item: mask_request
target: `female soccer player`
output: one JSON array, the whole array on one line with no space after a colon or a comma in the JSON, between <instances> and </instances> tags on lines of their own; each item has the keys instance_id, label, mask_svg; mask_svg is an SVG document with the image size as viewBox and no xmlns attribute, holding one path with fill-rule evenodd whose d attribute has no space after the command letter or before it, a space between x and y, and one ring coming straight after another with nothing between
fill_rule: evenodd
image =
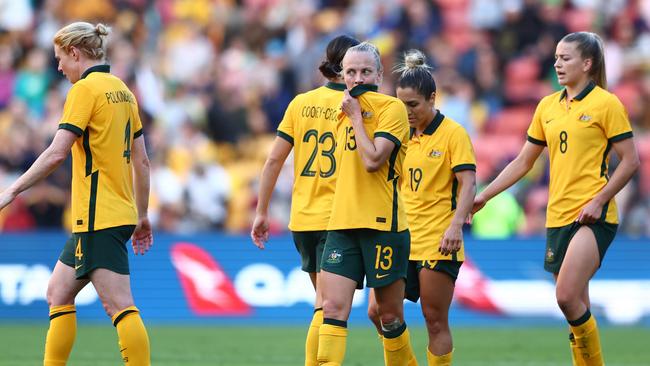
<instances>
[{"instance_id":1,"label":"female soccer player","mask_svg":"<svg viewBox=\"0 0 650 366\"><path fill-rule=\"evenodd\" d=\"M640 164L627 114L617 97L607 91L602 39L594 33L578 32L566 36L557 44L555 68L559 83L565 88L542 99L537 108L528 131L527 141L519 154L475 200L473 212L480 210L487 201L515 183L529 171L544 148L548 146L550 158L550 180L547 213L547 240L544 269L554 274L556 281L556 296L558 304L570 326L570 341L574 365L603 365L603 360L596 321L591 313L588 288L589 281L600 266L607 249L614 238L618 223L615 196L629 180ZM619 157L621 162L612 176L608 174L609 153L612 148Z\"/></svg>"},{"instance_id":2,"label":"female soccer player","mask_svg":"<svg viewBox=\"0 0 650 366\"><path fill-rule=\"evenodd\" d=\"M331 210L337 173L335 129L344 87L340 64L348 48L357 45L359 41L351 37L343 35L335 38L327 45L326 58L319 68L324 77L329 81L326 85L297 96L290 104L279 127L274 144L261 174L258 203L251 235L254 244L262 249L269 236L268 210L270 199L280 171L289 153L294 149L294 180L289 228L292 232L294 243L301 256L302 270L309 273L313 286L316 291L315 310L307 335L305 366L318 366L317 355L319 329L323 321L322 300L318 282L321 258L327 234L326 230Z\"/></svg>"},{"instance_id":3,"label":"female soccer player","mask_svg":"<svg viewBox=\"0 0 650 366\"><path fill-rule=\"evenodd\" d=\"M400 74L397 84L397 96L407 108L411 131L403 166L405 178L402 182L402 193L411 235L411 246L406 295L409 300L416 301L420 298L429 338L427 357L429 365L451 365L453 347L448 321L448 313L453 295L455 281L464 259L462 228L472 208L476 189L475 178L476 163L469 135L462 126L444 115L434 107L436 88L435 81L425 60L424 54L417 50L410 50L405 54L404 63L395 70ZM376 307L372 297L369 306L369 317L375 322Z\"/></svg>"},{"instance_id":4,"label":"female soccer player","mask_svg":"<svg viewBox=\"0 0 650 366\"><path fill-rule=\"evenodd\" d=\"M347 324L355 288L362 288L364 276L368 286L375 289L384 337L385 360L387 365L407 365L410 354L409 334L403 319L403 298L410 240L404 209L399 196L399 179L402 175L402 164L408 139L408 119L405 107L398 99L375 92L382 78L382 68L378 51L372 44L364 42L347 50L342 62L343 75L347 88L341 104L342 112L339 116L337 163L340 168L328 228L328 233L321 265L321 279L324 319L320 332L318 359L321 365L340 365L344 359L347 334Z\"/></svg>"},{"instance_id":5,"label":"female soccer player","mask_svg":"<svg viewBox=\"0 0 650 366\"><path fill-rule=\"evenodd\" d=\"M109 73L110 69L105 62L108 28L102 24L93 25L85 22L75 22L59 30L54 37L54 51L59 69L73 85L67 96L59 128L51 144L37 159L32 166L7 189L0 194L0 210L11 203L16 196L48 175L64 161L71 150L73 162L72 187L72 235L65 245L48 284L47 299L50 309L50 327L47 334L44 359L45 366L65 365L74 342L76 331L75 297L89 282L93 284L118 333L120 350L126 365L150 365L150 353L148 335L131 295L127 250L125 244L131 238L135 254L144 254L153 244L152 230L147 217L149 190L149 166L136 99L133 94L121 80Z\"/></svg>"}]
</instances>

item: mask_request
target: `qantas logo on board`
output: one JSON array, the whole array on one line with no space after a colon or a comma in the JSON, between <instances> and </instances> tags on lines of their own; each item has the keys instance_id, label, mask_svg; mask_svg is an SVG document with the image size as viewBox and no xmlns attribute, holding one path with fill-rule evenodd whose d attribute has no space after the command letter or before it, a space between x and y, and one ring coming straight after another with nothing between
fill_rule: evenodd
<instances>
[{"instance_id":1,"label":"qantas logo on board","mask_svg":"<svg viewBox=\"0 0 650 366\"><path fill-rule=\"evenodd\" d=\"M223 270L210 254L203 249L193 244L187 243L176 243L171 250L171 261L176 270L190 308L197 315L211 316L216 315L246 315L251 313L251 307L239 297L231 281Z\"/></svg>"}]
</instances>

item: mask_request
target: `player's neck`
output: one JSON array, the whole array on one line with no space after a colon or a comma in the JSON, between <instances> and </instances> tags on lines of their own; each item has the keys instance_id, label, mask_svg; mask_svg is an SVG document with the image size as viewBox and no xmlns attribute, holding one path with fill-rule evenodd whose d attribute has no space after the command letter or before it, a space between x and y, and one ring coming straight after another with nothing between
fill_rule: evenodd
<instances>
[{"instance_id":1,"label":"player's neck","mask_svg":"<svg viewBox=\"0 0 650 366\"><path fill-rule=\"evenodd\" d=\"M590 77L579 81L572 85L566 85L567 99L567 100L571 100L580 93L584 90L591 81Z\"/></svg>"}]
</instances>

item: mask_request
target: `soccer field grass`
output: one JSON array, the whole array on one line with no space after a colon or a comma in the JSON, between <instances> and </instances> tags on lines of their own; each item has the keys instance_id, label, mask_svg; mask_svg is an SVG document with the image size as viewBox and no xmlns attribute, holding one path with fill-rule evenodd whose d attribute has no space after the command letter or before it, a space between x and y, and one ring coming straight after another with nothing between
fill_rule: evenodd
<instances>
[{"instance_id":1,"label":"soccer field grass","mask_svg":"<svg viewBox=\"0 0 650 366\"><path fill-rule=\"evenodd\" d=\"M208 365L240 366L259 365L302 365L305 328L299 327L167 326L149 326L149 331L152 347L152 364L158 366L185 365L189 366ZM515 328L480 328L458 327L454 331L455 349L454 364L460 366L497 365L508 366L535 366L570 365L570 359L566 329L561 327ZM41 363L46 325L12 325L2 324L0 328L0 366L36 365ZM633 366L650 365L650 328L625 328L603 327L602 334L607 366ZM106 326L94 325L79 326L77 340L68 365L121 365L114 328L108 324ZM345 365L383 365L381 348L373 329L369 327L351 327L349 334ZM425 351L426 333L423 327L412 327L411 337L420 365L426 365Z\"/></svg>"}]
</instances>

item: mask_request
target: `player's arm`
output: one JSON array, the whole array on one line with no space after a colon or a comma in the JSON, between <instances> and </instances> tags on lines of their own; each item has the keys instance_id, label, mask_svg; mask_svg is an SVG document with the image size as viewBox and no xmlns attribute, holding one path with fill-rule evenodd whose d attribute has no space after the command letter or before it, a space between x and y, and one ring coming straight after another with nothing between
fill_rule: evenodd
<instances>
[{"instance_id":1,"label":"player's arm","mask_svg":"<svg viewBox=\"0 0 650 366\"><path fill-rule=\"evenodd\" d=\"M144 254L149 250L153 243L152 227L148 219L148 209L150 190L150 164L145 145L144 137L141 135L133 140L132 156L134 179L134 185L136 205L138 214L138 222L132 237L132 245L135 254Z\"/></svg>"},{"instance_id":2,"label":"player's arm","mask_svg":"<svg viewBox=\"0 0 650 366\"><path fill-rule=\"evenodd\" d=\"M357 147L363 163L368 172L375 172L387 161L395 147L395 143L388 139L383 137L377 137L371 140L365 130L361 113L361 108L358 100L350 95L347 89L345 90L342 105L342 110L351 120L354 131Z\"/></svg>"},{"instance_id":3,"label":"player's arm","mask_svg":"<svg viewBox=\"0 0 650 366\"><path fill-rule=\"evenodd\" d=\"M261 174L259 186L258 203L257 202L256 215L251 232L251 237L255 245L260 249L264 249L264 244L268 239L269 234L268 209L272 193L283 165L293 146L290 142L280 137L276 137L271 151L266 161Z\"/></svg>"},{"instance_id":4,"label":"player's arm","mask_svg":"<svg viewBox=\"0 0 650 366\"><path fill-rule=\"evenodd\" d=\"M488 200L510 187L525 175L533 167L534 163L541 153L545 146L532 143L527 141L516 158L506 166L502 172L480 193L476 197L473 204L472 213L476 212L484 206Z\"/></svg>"},{"instance_id":5,"label":"player's arm","mask_svg":"<svg viewBox=\"0 0 650 366\"><path fill-rule=\"evenodd\" d=\"M638 169L640 165L639 157L632 137L611 144L613 148L620 160L620 162L613 174L607 183L603 188L581 211L577 219L578 222L587 224L596 222L601 216L603 206L613 198L627 183Z\"/></svg>"},{"instance_id":6,"label":"player's arm","mask_svg":"<svg viewBox=\"0 0 650 366\"><path fill-rule=\"evenodd\" d=\"M5 207L14 200L17 195L26 190L46 177L54 171L67 157L74 142L79 137L74 133L65 129L59 129L56 133L52 142L40 155L28 170L23 174L8 188L0 194L0 210Z\"/></svg>"},{"instance_id":7,"label":"player's arm","mask_svg":"<svg viewBox=\"0 0 650 366\"><path fill-rule=\"evenodd\" d=\"M470 213L473 205L476 192L476 175L474 170L463 170L454 173L460 187L459 196L455 213L449 226L444 234L439 250L444 255L448 255L456 252L460 249L463 238L462 231L462 227Z\"/></svg>"}]
</instances>

